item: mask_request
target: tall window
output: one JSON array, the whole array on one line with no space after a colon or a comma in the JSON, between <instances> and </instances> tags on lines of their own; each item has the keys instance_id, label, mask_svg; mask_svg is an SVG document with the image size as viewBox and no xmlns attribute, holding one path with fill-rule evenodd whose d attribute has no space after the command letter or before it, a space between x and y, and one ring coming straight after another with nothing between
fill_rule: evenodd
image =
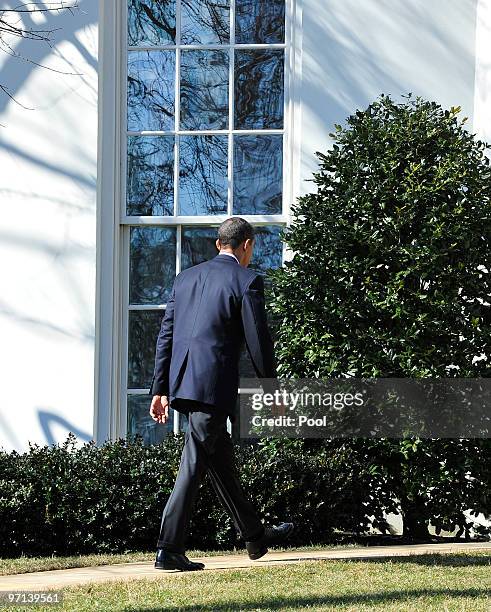
<instances>
[{"instance_id":1,"label":"tall window","mask_svg":"<svg viewBox=\"0 0 491 612\"><path fill-rule=\"evenodd\" d=\"M286 218L285 186L287 173L286 88L288 49L285 0L127 0L127 50L126 135L122 154L126 170L125 188L122 199L125 253L127 273L123 286L127 306L124 327L126 342L126 419L128 433L140 433L147 443L157 443L169 432L184 427L174 410L167 428L155 424L148 415L149 401L148 391L153 374L155 343L175 275L180 271L215 256L216 227L230 215L244 216L255 226L258 233L252 267L260 271L282 265L282 246L278 234ZM244 358L241 371L248 365Z\"/></svg>"}]
</instances>

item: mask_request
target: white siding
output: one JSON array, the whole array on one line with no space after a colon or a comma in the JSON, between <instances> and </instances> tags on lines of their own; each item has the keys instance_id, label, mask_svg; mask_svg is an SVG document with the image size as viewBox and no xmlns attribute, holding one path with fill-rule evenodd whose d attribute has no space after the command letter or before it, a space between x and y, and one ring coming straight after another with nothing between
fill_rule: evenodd
<instances>
[{"instance_id":1,"label":"white siding","mask_svg":"<svg viewBox=\"0 0 491 612\"><path fill-rule=\"evenodd\" d=\"M15 49L25 57L67 74L61 74L0 53L0 81L27 110L0 92L0 150L0 339L0 445L5 449L27 450L29 440L40 444L63 441L71 429L82 441L91 438L93 430L96 201L97 71L97 37L98 1L81 0L79 10L47 13L45 18L37 16L38 25L23 19L35 27L55 29L52 48L41 42L15 41ZM18 5L3 2L2 7Z\"/></svg>"},{"instance_id":2,"label":"white siding","mask_svg":"<svg viewBox=\"0 0 491 612\"><path fill-rule=\"evenodd\" d=\"M478 0L476 23L476 61L475 80L474 113L473 131L477 137L491 143L491 0ZM488 149L487 153L489 157L491 153Z\"/></svg>"}]
</instances>

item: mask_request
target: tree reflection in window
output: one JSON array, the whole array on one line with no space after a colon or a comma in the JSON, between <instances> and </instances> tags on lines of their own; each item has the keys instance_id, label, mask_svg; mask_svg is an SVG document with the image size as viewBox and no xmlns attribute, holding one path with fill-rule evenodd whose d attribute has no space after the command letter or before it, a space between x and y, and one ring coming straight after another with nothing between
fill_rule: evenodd
<instances>
[{"instance_id":1,"label":"tree reflection in window","mask_svg":"<svg viewBox=\"0 0 491 612\"><path fill-rule=\"evenodd\" d=\"M127 215L173 215L173 192L174 136L128 136L127 171Z\"/></svg>"},{"instance_id":2,"label":"tree reflection in window","mask_svg":"<svg viewBox=\"0 0 491 612\"><path fill-rule=\"evenodd\" d=\"M181 44L227 44L230 39L229 12L230 8L228 0L181 0Z\"/></svg>"},{"instance_id":3,"label":"tree reflection in window","mask_svg":"<svg viewBox=\"0 0 491 612\"><path fill-rule=\"evenodd\" d=\"M266 135L234 135L234 214L281 214L282 206L282 134L270 134Z\"/></svg>"},{"instance_id":4,"label":"tree reflection in window","mask_svg":"<svg viewBox=\"0 0 491 612\"><path fill-rule=\"evenodd\" d=\"M180 128L186 130L197 129L201 130L214 129L226 129L228 121L228 54L221 50L182 50L181 54L180 113Z\"/></svg>"},{"instance_id":5,"label":"tree reflection in window","mask_svg":"<svg viewBox=\"0 0 491 612\"><path fill-rule=\"evenodd\" d=\"M234 121L235 129L274 129L283 127L283 88L284 54L283 50L236 50L235 55L235 117Z\"/></svg>"},{"instance_id":6,"label":"tree reflection in window","mask_svg":"<svg viewBox=\"0 0 491 612\"><path fill-rule=\"evenodd\" d=\"M174 74L175 58L175 52L171 50L160 50L156 51L132 51L128 55L127 123L129 131L156 130L171 130L174 126L174 88L175 78Z\"/></svg>"},{"instance_id":7,"label":"tree reflection in window","mask_svg":"<svg viewBox=\"0 0 491 612\"><path fill-rule=\"evenodd\" d=\"M129 283L129 304L165 304L169 299L176 269L176 229L167 227L132 226L130 230L130 260Z\"/></svg>"},{"instance_id":8,"label":"tree reflection in window","mask_svg":"<svg viewBox=\"0 0 491 612\"><path fill-rule=\"evenodd\" d=\"M175 0L160 0L156 2L151 0L128 0L128 44L131 46L154 45L174 44L176 40L176 4Z\"/></svg>"},{"instance_id":9,"label":"tree reflection in window","mask_svg":"<svg viewBox=\"0 0 491 612\"><path fill-rule=\"evenodd\" d=\"M268 269L275 269L281 267L282 261L283 244L280 237L281 226L271 225L265 226L255 226L255 241L253 257L249 267L266 276Z\"/></svg>"},{"instance_id":10,"label":"tree reflection in window","mask_svg":"<svg viewBox=\"0 0 491 612\"><path fill-rule=\"evenodd\" d=\"M139 388L149 388L153 376L156 342L164 313L164 310L129 310L128 333L128 388L132 389Z\"/></svg>"},{"instance_id":11,"label":"tree reflection in window","mask_svg":"<svg viewBox=\"0 0 491 612\"><path fill-rule=\"evenodd\" d=\"M235 0L235 41L240 44L251 43L283 43L285 35L285 0Z\"/></svg>"},{"instance_id":12,"label":"tree reflection in window","mask_svg":"<svg viewBox=\"0 0 491 612\"><path fill-rule=\"evenodd\" d=\"M228 136L213 135L195 136L180 136L179 195L179 215L204 215L225 214L227 210L227 196Z\"/></svg>"},{"instance_id":13,"label":"tree reflection in window","mask_svg":"<svg viewBox=\"0 0 491 612\"><path fill-rule=\"evenodd\" d=\"M215 244L217 236L217 227L183 227L182 231L181 252L181 269L183 270L213 258L218 254Z\"/></svg>"}]
</instances>

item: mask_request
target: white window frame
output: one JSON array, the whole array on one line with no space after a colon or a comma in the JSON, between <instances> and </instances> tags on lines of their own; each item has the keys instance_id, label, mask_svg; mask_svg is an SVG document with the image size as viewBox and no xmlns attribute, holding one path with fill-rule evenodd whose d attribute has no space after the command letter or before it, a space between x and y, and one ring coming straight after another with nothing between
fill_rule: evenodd
<instances>
[{"instance_id":1,"label":"white window frame","mask_svg":"<svg viewBox=\"0 0 491 612\"><path fill-rule=\"evenodd\" d=\"M179 134L227 134L229 138L228 189L228 215L192 216L126 216L126 157L127 135L139 133L126 130L127 33L126 0L99 0L99 68L97 200L95 382L94 439L99 444L126 436L126 426L128 315L129 310L149 310L166 308L152 305L128 306L129 272L129 235L131 226L146 225L176 226L176 272L180 270L181 226L208 226L218 224L230 216L233 189L232 162L232 134L283 134L283 174L282 215L240 215L255 225L280 224L289 225L291 204L298 196L300 139L299 131L301 107L300 102L302 0L286 0L285 44L239 44L239 48L284 48L284 121L282 129L268 130L177 130L179 114L179 52L176 52L175 131L145 131L150 135L175 135L174 159L178 160ZM235 0L231 0L232 22L230 45L186 45L185 49L229 49L229 127L233 125L234 102L232 73L234 66L234 10ZM177 206L177 164L175 164L174 179L174 214ZM148 389L131 389L132 394L148 394ZM163 45L152 49L175 49L177 45ZM284 248L283 259L287 259L290 255ZM174 432L180 427L176 418ZM142 51L149 47L137 47Z\"/></svg>"}]
</instances>

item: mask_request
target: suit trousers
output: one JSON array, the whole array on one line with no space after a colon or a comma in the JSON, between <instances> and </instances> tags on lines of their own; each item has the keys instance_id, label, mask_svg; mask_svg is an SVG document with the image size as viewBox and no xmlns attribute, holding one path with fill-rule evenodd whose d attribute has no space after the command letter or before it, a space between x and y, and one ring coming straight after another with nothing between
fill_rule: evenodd
<instances>
[{"instance_id":1,"label":"suit trousers","mask_svg":"<svg viewBox=\"0 0 491 612\"><path fill-rule=\"evenodd\" d=\"M184 554L188 529L198 489L207 472L219 499L231 517L238 534L245 540L255 540L264 534L264 527L251 502L247 499L239 480L235 463L233 443L226 426L227 414L212 406L191 400L175 399L171 405L188 416L188 424L177 477L172 491L163 510L157 548Z\"/></svg>"}]
</instances>

